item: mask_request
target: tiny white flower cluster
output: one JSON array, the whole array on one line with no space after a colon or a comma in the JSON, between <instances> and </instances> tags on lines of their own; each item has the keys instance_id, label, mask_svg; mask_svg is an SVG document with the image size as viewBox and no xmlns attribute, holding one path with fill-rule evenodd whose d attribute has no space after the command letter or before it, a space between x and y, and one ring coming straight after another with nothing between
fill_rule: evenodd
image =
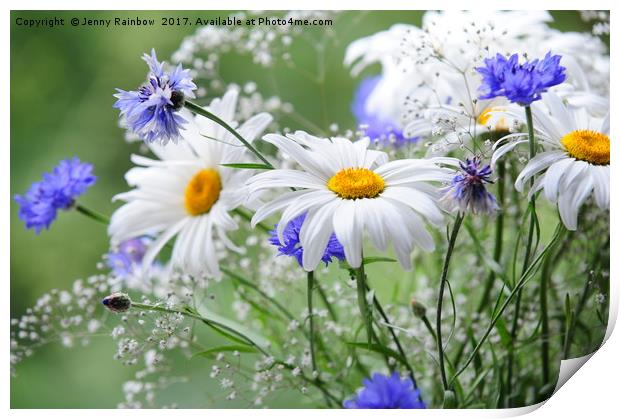
<instances>
[{"instance_id":1,"label":"tiny white flower cluster","mask_svg":"<svg viewBox=\"0 0 620 419\"><path fill-rule=\"evenodd\" d=\"M592 33L597 36L610 35L610 15L608 11L583 10L579 12L582 20L585 22L593 22Z\"/></svg>"},{"instance_id":2,"label":"tiny white flower cluster","mask_svg":"<svg viewBox=\"0 0 620 419\"><path fill-rule=\"evenodd\" d=\"M83 280L76 280L71 290L58 290L54 289L40 297L33 308L28 308L23 316L11 320L11 369L14 374L16 365L25 358L32 356L36 348L52 342L60 342L63 346L68 347L75 345L76 341L83 345L87 345L90 341L91 336L96 335L101 329L105 328L104 321L105 310L100 306L100 296L105 294L109 291L108 278L104 275L95 275Z\"/></svg>"},{"instance_id":3,"label":"tiny white flower cluster","mask_svg":"<svg viewBox=\"0 0 620 419\"><path fill-rule=\"evenodd\" d=\"M254 63L258 64L264 67L271 67L278 58L290 62L289 48L296 38L307 36L307 32L300 26L286 24L273 27L268 25L220 26L214 26L210 25L199 28L194 35L185 38L173 56L173 61L193 65L194 68L201 68L206 71L209 79L218 78L217 69L221 54L232 52L243 55L250 55ZM339 13L335 11L288 11L277 17L286 22L300 20L333 19ZM230 16L243 20L247 19L272 18L279 13L271 12L239 12ZM322 35L329 34L332 30L331 26L320 27ZM206 60L200 58L204 53L208 54Z\"/></svg>"}]
</instances>

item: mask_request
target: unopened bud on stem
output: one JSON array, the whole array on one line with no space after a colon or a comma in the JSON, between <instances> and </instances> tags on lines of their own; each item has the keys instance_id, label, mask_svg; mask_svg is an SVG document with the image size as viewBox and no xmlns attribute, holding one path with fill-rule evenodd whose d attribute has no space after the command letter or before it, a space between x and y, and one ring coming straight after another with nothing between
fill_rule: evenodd
<instances>
[{"instance_id":1,"label":"unopened bud on stem","mask_svg":"<svg viewBox=\"0 0 620 419\"><path fill-rule=\"evenodd\" d=\"M423 318L426 317L426 307L421 303L415 299L411 299L411 308L414 315L419 318Z\"/></svg>"},{"instance_id":2,"label":"unopened bud on stem","mask_svg":"<svg viewBox=\"0 0 620 419\"><path fill-rule=\"evenodd\" d=\"M444 409L453 409L457 407L457 399L455 394L454 391L450 390L445 390L444 395L444 399L442 407Z\"/></svg>"},{"instance_id":3,"label":"unopened bud on stem","mask_svg":"<svg viewBox=\"0 0 620 419\"><path fill-rule=\"evenodd\" d=\"M130 309L132 302L128 295L124 293L117 292L110 295L106 297L102 300L103 305L108 309L113 312L119 313L124 312Z\"/></svg>"}]
</instances>

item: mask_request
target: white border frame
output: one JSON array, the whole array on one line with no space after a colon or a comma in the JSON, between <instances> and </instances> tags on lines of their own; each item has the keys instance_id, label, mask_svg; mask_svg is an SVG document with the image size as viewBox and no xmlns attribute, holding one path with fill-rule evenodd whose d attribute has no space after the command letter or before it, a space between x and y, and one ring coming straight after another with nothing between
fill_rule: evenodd
<instances>
[{"instance_id":1,"label":"white border frame","mask_svg":"<svg viewBox=\"0 0 620 419\"><path fill-rule=\"evenodd\" d=\"M3 4L1 41L2 55L8 63L10 56L10 10L229 10L265 9L278 10L300 9L304 10L337 9L341 10L462 9L484 8L525 10L548 9L580 10L586 7L591 10L611 10L612 28L617 2L591 0L587 2L573 0L555 1L526 0L514 1L429 1L383 0L376 2L365 0L302 0L295 2L279 0L264 0L258 1L230 0L213 6L204 1L178 0L173 2L160 0L116 0L83 2L76 0L44 1L23 1L7 0ZM489 418L515 416L531 412L528 417L540 419L561 417L572 418L612 418L611 412L617 411L617 378L620 374L620 340L617 333L611 334L616 322L620 288L616 277L617 263L612 256L611 265L610 316L607 335L609 339L575 376L571 379L543 406L538 405L519 409L499 410L456 410L394 411L389 414L394 417L439 418ZM9 233L10 207L10 112L10 95L5 91L2 98L2 136L0 142L0 194L2 201L0 205L0 282L4 292L0 293L0 307L4 307L4 320L0 323L8 350L10 307L9 301L10 291L10 237ZM52 418L81 418L86 414L93 418L103 418L112 414L118 417L167 417L169 413L165 410L119 411L94 410L75 410L10 410L11 417L29 417L34 414ZM182 410L183 417L204 419L205 415L232 418L249 414L257 418L284 418L290 415L290 410ZM2 393L1 397L2 405L8 410L10 406L10 381L9 362L6 358L0 370ZM376 414L369 410L324 410L320 415L362 418L370 418ZM616 105L612 105L612 154L620 156L620 139L614 136L616 122L619 118ZM611 32L611 75L615 73L619 41L617 33ZM612 255L618 255L617 226L612 217L610 228ZM616 209L620 188L612 182L611 197L611 213ZM316 410L295 410L295 415L301 419L314 417ZM6 86L10 85L10 67L6 63L0 70ZM618 91L615 81L611 79L611 104L617 103ZM618 178L618 169L612 165L611 179Z\"/></svg>"}]
</instances>

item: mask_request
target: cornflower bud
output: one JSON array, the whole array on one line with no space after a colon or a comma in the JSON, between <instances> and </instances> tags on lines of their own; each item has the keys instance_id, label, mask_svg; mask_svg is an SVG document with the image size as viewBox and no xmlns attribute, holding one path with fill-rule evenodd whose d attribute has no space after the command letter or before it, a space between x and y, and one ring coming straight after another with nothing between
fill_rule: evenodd
<instances>
[{"instance_id":1,"label":"cornflower bud","mask_svg":"<svg viewBox=\"0 0 620 419\"><path fill-rule=\"evenodd\" d=\"M102 300L103 305L108 309L113 312L117 313L121 313L126 311L130 309L132 302L128 295L124 293L117 292L110 295L106 297Z\"/></svg>"}]
</instances>

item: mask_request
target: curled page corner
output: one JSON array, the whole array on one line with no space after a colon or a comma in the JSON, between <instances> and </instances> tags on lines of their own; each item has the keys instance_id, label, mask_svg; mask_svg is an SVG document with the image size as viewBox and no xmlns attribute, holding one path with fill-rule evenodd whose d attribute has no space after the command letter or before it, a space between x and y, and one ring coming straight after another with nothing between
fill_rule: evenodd
<instances>
[{"instance_id":1,"label":"curled page corner","mask_svg":"<svg viewBox=\"0 0 620 419\"><path fill-rule=\"evenodd\" d=\"M525 415L533 412L539 408L546 403L547 400L534 404L527 406L515 408L501 409L495 411L500 413L494 417L516 417Z\"/></svg>"},{"instance_id":2,"label":"curled page corner","mask_svg":"<svg viewBox=\"0 0 620 419\"><path fill-rule=\"evenodd\" d=\"M556 385L552 394L550 397L543 401L532 405L516 408L497 410L499 413L496 417L515 417L525 415L534 411L546 404L555 394L580 368L584 366L587 362L597 351L591 353L581 357L562 360L560 364L560 368ZM608 327L608 332L603 343L606 341L610 332ZM612 322L611 315L609 321Z\"/></svg>"},{"instance_id":3,"label":"curled page corner","mask_svg":"<svg viewBox=\"0 0 620 419\"><path fill-rule=\"evenodd\" d=\"M498 414L493 417L515 417L525 415L535 411L547 403L564 384L597 352L595 351L587 355L581 357L564 360L561 361L557 383L551 396L545 400L532 405L516 408L497 410Z\"/></svg>"},{"instance_id":4,"label":"curled page corner","mask_svg":"<svg viewBox=\"0 0 620 419\"><path fill-rule=\"evenodd\" d=\"M598 349L589 354L575 358L563 360L561 361L559 374L556 386L550 398L582 367L586 364L589 359L606 343L615 327L618 313L619 293L619 286L614 281L610 281L610 296L609 313L605 336L601 344ZM546 401L541 403L541 405L547 402Z\"/></svg>"},{"instance_id":5,"label":"curled page corner","mask_svg":"<svg viewBox=\"0 0 620 419\"><path fill-rule=\"evenodd\" d=\"M493 417L515 417L525 415L534 411L546 404L567 381L582 367L586 364L588 360L596 354L608 340L615 327L618 313L620 286L614 281L610 281L610 296L609 313L605 336L601 344L598 349L584 356L562 360L560 364L560 368L556 385L552 394L549 398L541 402L528 406L508 409L496 410L497 414Z\"/></svg>"},{"instance_id":6,"label":"curled page corner","mask_svg":"<svg viewBox=\"0 0 620 419\"><path fill-rule=\"evenodd\" d=\"M575 358L562 360L560 364L560 368L557 382L553 394L555 394L576 372L597 352L596 351L584 356Z\"/></svg>"}]
</instances>

